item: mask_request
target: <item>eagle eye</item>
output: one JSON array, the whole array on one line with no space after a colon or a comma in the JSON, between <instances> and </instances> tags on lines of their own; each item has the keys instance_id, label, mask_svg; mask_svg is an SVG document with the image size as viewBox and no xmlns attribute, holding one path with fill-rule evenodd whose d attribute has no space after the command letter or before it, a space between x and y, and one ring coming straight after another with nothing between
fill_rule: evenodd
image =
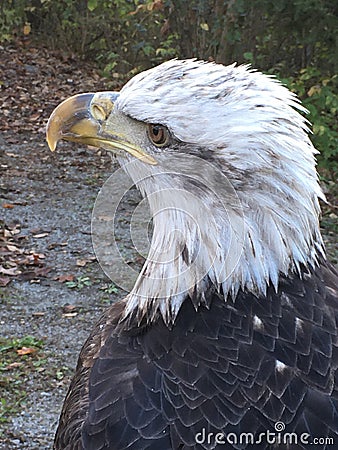
<instances>
[{"instance_id":1,"label":"eagle eye","mask_svg":"<svg viewBox=\"0 0 338 450\"><path fill-rule=\"evenodd\" d=\"M164 146L168 143L169 139L169 133L166 127L163 126L158 124L148 124L148 136L152 143L158 147L160 147Z\"/></svg>"}]
</instances>

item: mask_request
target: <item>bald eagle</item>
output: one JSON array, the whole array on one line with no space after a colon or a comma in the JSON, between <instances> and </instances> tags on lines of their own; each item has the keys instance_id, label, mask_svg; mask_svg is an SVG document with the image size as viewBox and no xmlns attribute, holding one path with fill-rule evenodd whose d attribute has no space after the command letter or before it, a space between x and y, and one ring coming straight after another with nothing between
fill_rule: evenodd
<instances>
[{"instance_id":1,"label":"bald eagle","mask_svg":"<svg viewBox=\"0 0 338 450\"><path fill-rule=\"evenodd\" d=\"M327 260L319 227L319 200L323 195L318 183L315 165L315 150L308 137L307 122L300 113L305 111L295 96L273 78L243 66L226 66L194 60L172 60L135 76L118 92L83 93L67 99L54 110L47 125L47 141L53 151L60 139L96 146L112 152L148 202L153 218L153 236L148 256L133 288L126 298L109 307L94 328L82 349L74 377L65 400L54 444L55 450L132 450L282 448L338 448L338 318L337 273Z\"/></svg>"}]
</instances>

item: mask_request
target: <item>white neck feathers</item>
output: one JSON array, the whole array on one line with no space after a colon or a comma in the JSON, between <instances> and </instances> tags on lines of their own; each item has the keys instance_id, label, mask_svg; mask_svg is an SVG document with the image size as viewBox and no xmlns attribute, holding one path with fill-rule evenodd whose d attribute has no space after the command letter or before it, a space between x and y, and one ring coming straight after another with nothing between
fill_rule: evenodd
<instances>
[{"instance_id":1,"label":"white neck feathers","mask_svg":"<svg viewBox=\"0 0 338 450\"><path fill-rule=\"evenodd\" d=\"M191 60L181 61L173 60L134 77L122 90L115 106L119 112L138 121L166 125L175 140L175 146L159 149L154 155L158 162L158 166L148 166L137 160L124 166L149 203L154 219L154 232L151 249L143 269L127 301L127 314L138 308L141 315L154 317L159 311L167 322L173 321L184 299L198 290L203 291L206 280L223 292L225 300L229 294L234 298L240 288L263 296L269 283L277 289L280 275L300 270L301 266L315 265L319 254L324 254L318 219L320 212L318 198L324 197L318 184L314 156L316 152L309 139L306 121L297 110L305 111L291 92L270 77L250 70L246 67L224 66Z\"/></svg>"}]
</instances>

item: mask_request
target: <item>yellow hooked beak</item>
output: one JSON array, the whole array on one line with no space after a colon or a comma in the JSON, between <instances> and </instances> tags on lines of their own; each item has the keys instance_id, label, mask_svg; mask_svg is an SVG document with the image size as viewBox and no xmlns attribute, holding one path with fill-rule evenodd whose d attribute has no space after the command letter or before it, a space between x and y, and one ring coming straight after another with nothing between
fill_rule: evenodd
<instances>
[{"instance_id":1,"label":"yellow hooked beak","mask_svg":"<svg viewBox=\"0 0 338 450\"><path fill-rule=\"evenodd\" d=\"M116 130L107 131L105 125L108 118L114 107L114 101L118 98L118 93L112 92L101 92L97 93L86 93L76 95L67 99L57 106L49 118L46 131L46 137L49 148L54 151L60 139L82 143L104 149L120 155L126 152L148 164L156 165L157 161L138 146L132 143L121 133Z\"/></svg>"}]
</instances>

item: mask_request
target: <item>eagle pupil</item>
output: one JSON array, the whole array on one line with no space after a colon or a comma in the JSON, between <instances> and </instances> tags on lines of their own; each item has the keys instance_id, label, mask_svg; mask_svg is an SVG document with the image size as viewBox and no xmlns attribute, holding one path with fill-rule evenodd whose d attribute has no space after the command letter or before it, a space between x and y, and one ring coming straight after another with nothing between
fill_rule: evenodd
<instances>
[{"instance_id":1,"label":"eagle pupil","mask_svg":"<svg viewBox=\"0 0 338 450\"><path fill-rule=\"evenodd\" d=\"M149 137L153 144L157 145L158 146L162 146L166 144L168 140L168 132L166 128L164 126L155 124L149 124L148 129L148 133Z\"/></svg>"}]
</instances>

